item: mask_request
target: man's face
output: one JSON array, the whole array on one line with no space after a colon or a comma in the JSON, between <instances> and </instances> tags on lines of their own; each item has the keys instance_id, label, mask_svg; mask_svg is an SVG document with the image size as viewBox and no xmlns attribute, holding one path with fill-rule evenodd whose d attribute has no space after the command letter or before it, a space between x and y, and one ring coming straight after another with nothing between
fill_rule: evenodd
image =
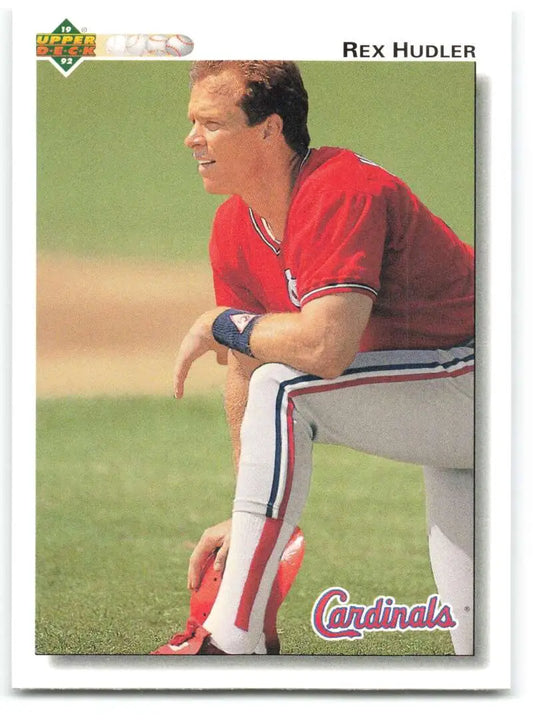
<instances>
[{"instance_id":1,"label":"man's face","mask_svg":"<svg viewBox=\"0 0 533 728\"><path fill-rule=\"evenodd\" d=\"M245 113L237 104L244 93L244 83L234 71L227 70L219 74L207 77L193 85L188 110L188 116L193 126L184 143L193 151L194 158L198 161L198 169L207 192L218 194L234 194L245 195L250 186L250 181L255 179L261 168L261 139L263 135L263 123L252 127L248 126Z\"/></svg>"}]
</instances>

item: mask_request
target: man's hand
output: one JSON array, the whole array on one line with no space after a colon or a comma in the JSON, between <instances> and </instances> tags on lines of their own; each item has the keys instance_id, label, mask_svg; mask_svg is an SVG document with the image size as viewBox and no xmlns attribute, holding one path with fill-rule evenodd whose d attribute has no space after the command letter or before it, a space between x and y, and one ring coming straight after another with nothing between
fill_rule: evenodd
<instances>
[{"instance_id":1,"label":"man's hand","mask_svg":"<svg viewBox=\"0 0 533 728\"><path fill-rule=\"evenodd\" d=\"M179 399L183 396L185 381L191 366L194 361L210 350L215 351L218 363L226 363L227 357L227 349L214 340L212 333L212 326L215 319L227 307L219 307L204 313L198 318L184 338L179 349L174 370L174 396Z\"/></svg>"},{"instance_id":2,"label":"man's hand","mask_svg":"<svg viewBox=\"0 0 533 728\"><path fill-rule=\"evenodd\" d=\"M190 558L188 573L188 583L187 585L190 590L195 590L200 586L202 573L203 568L207 559L214 550L218 549L215 559L214 566L215 571L223 571L230 543L231 527L232 520L230 519L205 530L200 540L196 546Z\"/></svg>"}]
</instances>

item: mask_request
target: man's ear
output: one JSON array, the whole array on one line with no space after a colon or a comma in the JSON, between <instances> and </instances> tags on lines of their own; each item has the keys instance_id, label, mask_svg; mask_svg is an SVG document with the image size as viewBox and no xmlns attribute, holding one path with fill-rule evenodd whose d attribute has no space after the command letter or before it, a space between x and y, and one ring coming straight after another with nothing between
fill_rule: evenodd
<instances>
[{"instance_id":1,"label":"man's ear","mask_svg":"<svg viewBox=\"0 0 533 728\"><path fill-rule=\"evenodd\" d=\"M283 121L281 117L277 114L271 114L265 121L265 125L263 131L263 138L265 139L269 137L281 135L283 131Z\"/></svg>"}]
</instances>

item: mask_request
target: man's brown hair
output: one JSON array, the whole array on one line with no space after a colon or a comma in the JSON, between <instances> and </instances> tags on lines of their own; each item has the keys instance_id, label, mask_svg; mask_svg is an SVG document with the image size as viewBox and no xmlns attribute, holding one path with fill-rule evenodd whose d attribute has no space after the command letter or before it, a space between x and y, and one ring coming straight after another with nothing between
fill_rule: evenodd
<instances>
[{"instance_id":1,"label":"man's brown hair","mask_svg":"<svg viewBox=\"0 0 533 728\"><path fill-rule=\"evenodd\" d=\"M308 98L298 67L294 62L284 61L199 61L193 63L190 72L191 86L209 76L219 74L226 70L235 70L245 81L245 91L239 103L246 115L250 126L260 123L272 114L278 114L283 121L283 134L288 146L300 155L304 155L309 147L310 138L307 126Z\"/></svg>"}]
</instances>

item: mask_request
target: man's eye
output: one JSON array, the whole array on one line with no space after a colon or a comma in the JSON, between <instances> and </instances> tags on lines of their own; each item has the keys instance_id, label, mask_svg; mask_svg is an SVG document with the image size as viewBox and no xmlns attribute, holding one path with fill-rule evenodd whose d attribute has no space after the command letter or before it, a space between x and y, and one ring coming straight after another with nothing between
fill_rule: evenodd
<instances>
[{"instance_id":1,"label":"man's eye","mask_svg":"<svg viewBox=\"0 0 533 728\"><path fill-rule=\"evenodd\" d=\"M212 121L208 121L210 122L206 122L205 126L209 131L213 131L217 130L220 126L218 122Z\"/></svg>"}]
</instances>

